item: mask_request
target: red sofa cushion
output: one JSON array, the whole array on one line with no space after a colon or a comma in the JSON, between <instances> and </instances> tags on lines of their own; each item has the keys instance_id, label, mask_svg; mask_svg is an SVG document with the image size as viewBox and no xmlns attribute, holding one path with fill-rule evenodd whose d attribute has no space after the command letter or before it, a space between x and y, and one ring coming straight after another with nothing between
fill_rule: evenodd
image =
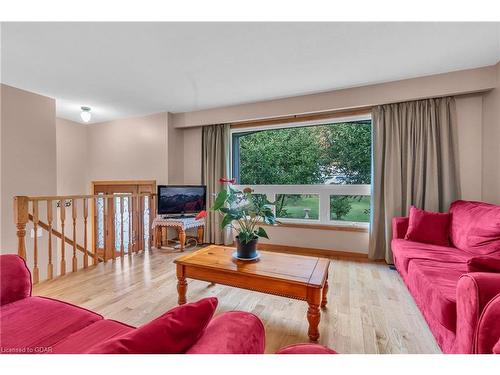
<instances>
[{"instance_id":1,"label":"red sofa cushion","mask_svg":"<svg viewBox=\"0 0 500 375\"><path fill-rule=\"evenodd\" d=\"M406 241L407 240L444 246L449 246L449 219L450 215L447 213L441 213L425 211L412 206L410 207L409 224L405 237Z\"/></svg>"},{"instance_id":2,"label":"red sofa cushion","mask_svg":"<svg viewBox=\"0 0 500 375\"><path fill-rule=\"evenodd\" d=\"M77 354L82 353L88 350L93 346L101 343L105 341L125 334L134 330L135 328L119 322L111 320L100 320L70 335L53 346L52 354Z\"/></svg>"},{"instance_id":3,"label":"red sofa cushion","mask_svg":"<svg viewBox=\"0 0 500 375\"><path fill-rule=\"evenodd\" d=\"M201 338L185 353L188 354L223 354L227 353L242 354L260 354L264 353L265 345L265 332L263 324L259 318L251 313L236 311L228 311L216 317L210 322Z\"/></svg>"},{"instance_id":4,"label":"red sofa cushion","mask_svg":"<svg viewBox=\"0 0 500 375\"><path fill-rule=\"evenodd\" d=\"M217 306L217 298L206 298L199 301L179 306L174 308L152 321L134 330L119 337L108 340L89 349L88 353L101 354L152 354L183 353L199 339L213 315Z\"/></svg>"},{"instance_id":5,"label":"red sofa cushion","mask_svg":"<svg viewBox=\"0 0 500 375\"><path fill-rule=\"evenodd\" d=\"M418 292L419 306L422 310L426 310L431 315L442 325L451 331L455 332L456 328L456 320L457 316L456 311L456 294L457 284L460 276L466 273L466 265L450 264L424 260L413 260L409 265L407 281L411 289Z\"/></svg>"},{"instance_id":6,"label":"red sofa cushion","mask_svg":"<svg viewBox=\"0 0 500 375\"><path fill-rule=\"evenodd\" d=\"M327 347L317 344L306 343L302 344L293 344L282 348L275 354L337 354L335 351Z\"/></svg>"},{"instance_id":7,"label":"red sofa cushion","mask_svg":"<svg viewBox=\"0 0 500 375\"><path fill-rule=\"evenodd\" d=\"M460 200L452 203L450 207L451 219L451 238L454 245L460 249L476 255L484 255L500 253L500 206L480 202L466 201Z\"/></svg>"},{"instance_id":8,"label":"red sofa cushion","mask_svg":"<svg viewBox=\"0 0 500 375\"><path fill-rule=\"evenodd\" d=\"M0 305L3 305L31 296L31 275L23 259L17 255L13 254L5 254L0 256Z\"/></svg>"},{"instance_id":9,"label":"red sofa cushion","mask_svg":"<svg viewBox=\"0 0 500 375\"><path fill-rule=\"evenodd\" d=\"M478 256L470 258L467 262L467 272L496 272L500 273L500 257Z\"/></svg>"},{"instance_id":10,"label":"red sofa cushion","mask_svg":"<svg viewBox=\"0 0 500 375\"><path fill-rule=\"evenodd\" d=\"M1 347L4 353L11 351L23 353L35 353L41 351L51 352L54 345L71 334L78 331L95 322L102 319L102 316L90 311L64 302L41 297L29 297L0 307Z\"/></svg>"},{"instance_id":11,"label":"red sofa cushion","mask_svg":"<svg viewBox=\"0 0 500 375\"><path fill-rule=\"evenodd\" d=\"M394 239L391 243L391 247L394 254L395 262L399 271L405 276L408 271L408 268L411 261L416 259L425 260L430 260L438 262L456 264L461 264L465 265L470 256L469 254L460 251L455 248L422 243L400 239Z\"/></svg>"}]
</instances>

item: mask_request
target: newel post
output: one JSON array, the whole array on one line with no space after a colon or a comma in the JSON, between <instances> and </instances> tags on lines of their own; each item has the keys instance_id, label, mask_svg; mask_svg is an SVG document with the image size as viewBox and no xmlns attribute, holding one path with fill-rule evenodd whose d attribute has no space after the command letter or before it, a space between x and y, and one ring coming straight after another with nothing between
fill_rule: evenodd
<instances>
[{"instance_id":1,"label":"newel post","mask_svg":"<svg viewBox=\"0 0 500 375\"><path fill-rule=\"evenodd\" d=\"M28 208L29 201L28 197L24 196L15 196L13 201L14 215L14 222L17 228L16 232L18 240L18 255L26 260L26 245L25 241L26 231L26 225L29 219Z\"/></svg>"}]
</instances>

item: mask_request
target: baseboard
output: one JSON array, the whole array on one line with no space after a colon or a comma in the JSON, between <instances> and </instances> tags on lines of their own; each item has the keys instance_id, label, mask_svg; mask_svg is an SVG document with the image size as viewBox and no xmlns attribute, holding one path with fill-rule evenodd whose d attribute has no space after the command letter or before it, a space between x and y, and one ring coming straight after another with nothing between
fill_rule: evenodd
<instances>
[{"instance_id":1,"label":"baseboard","mask_svg":"<svg viewBox=\"0 0 500 375\"><path fill-rule=\"evenodd\" d=\"M300 255L304 255L317 256L329 258L346 258L353 259L368 260L368 254L343 251L332 250L313 248L307 248L276 244L264 243L258 243L258 248L259 250L290 253Z\"/></svg>"}]
</instances>

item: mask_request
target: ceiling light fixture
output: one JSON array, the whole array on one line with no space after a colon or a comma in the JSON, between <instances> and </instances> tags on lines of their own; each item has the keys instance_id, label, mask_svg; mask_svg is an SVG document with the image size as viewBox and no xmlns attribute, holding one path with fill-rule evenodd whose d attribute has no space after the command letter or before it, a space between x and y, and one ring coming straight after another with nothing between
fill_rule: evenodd
<instances>
[{"instance_id":1,"label":"ceiling light fixture","mask_svg":"<svg viewBox=\"0 0 500 375\"><path fill-rule=\"evenodd\" d=\"M87 123L90 121L91 117L91 108L86 106L82 106L81 108L82 112L80 114L81 118L83 121L83 122Z\"/></svg>"}]
</instances>

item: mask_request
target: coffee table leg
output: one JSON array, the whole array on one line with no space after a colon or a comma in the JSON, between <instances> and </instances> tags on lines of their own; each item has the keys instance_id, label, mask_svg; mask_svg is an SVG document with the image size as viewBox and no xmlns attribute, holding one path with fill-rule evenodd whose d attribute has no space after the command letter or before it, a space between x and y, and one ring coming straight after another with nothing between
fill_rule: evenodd
<instances>
[{"instance_id":1,"label":"coffee table leg","mask_svg":"<svg viewBox=\"0 0 500 375\"><path fill-rule=\"evenodd\" d=\"M327 295L329 288L328 280L326 280L322 291L322 295L321 308L325 308L328 302Z\"/></svg>"},{"instance_id":2,"label":"coffee table leg","mask_svg":"<svg viewBox=\"0 0 500 375\"><path fill-rule=\"evenodd\" d=\"M317 342L319 338L319 332L318 328L320 320L320 311L319 306L320 305L316 304L309 303L308 311L307 313L307 317L309 324L308 334L310 341L315 342Z\"/></svg>"},{"instance_id":3,"label":"coffee table leg","mask_svg":"<svg viewBox=\"0 0 500 375\"><path fill-rule=\"evenodd\" d=\"M187 283L185 278L181 276L178 276L177 291L178 289L178 304L181 305L185 304L186 302Z\"/></svg>"}]
</instances>

